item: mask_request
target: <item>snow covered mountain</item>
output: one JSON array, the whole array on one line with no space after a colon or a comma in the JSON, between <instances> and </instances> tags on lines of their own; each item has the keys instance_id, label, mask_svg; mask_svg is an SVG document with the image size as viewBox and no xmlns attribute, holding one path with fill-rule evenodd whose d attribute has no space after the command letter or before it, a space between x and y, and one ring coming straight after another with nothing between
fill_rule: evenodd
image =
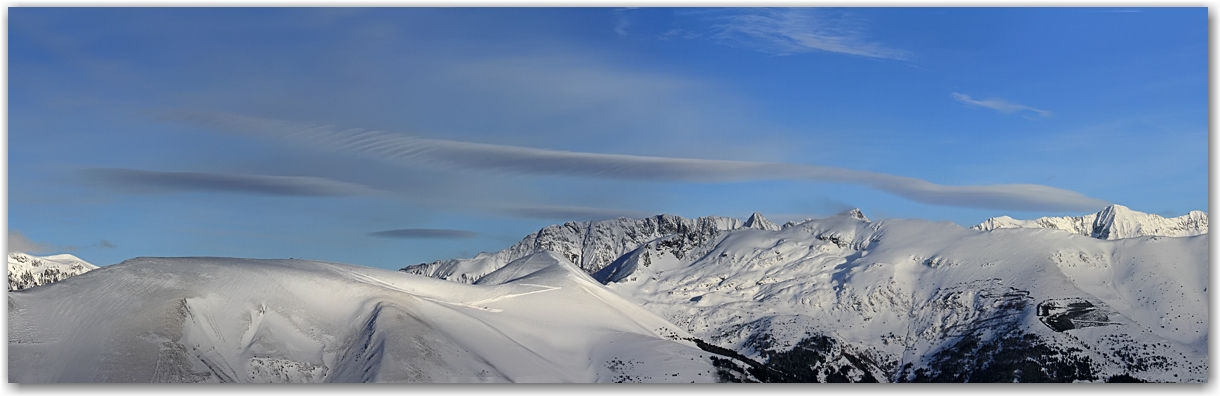
<instances>
[{"instance_id":1,"label":"snow covered mountain","mask_svg":"<svg viewBox=\"0 0 1220 396\"><path fill-rule=\"evenodd\" d=\"M687 219L670 215L557 225L542 229L502 252L390 271L317 261L208 258L138 258L42 286L9 292L9 382L605 382L1094 382L1109 381L1204 382L1208 373L1208 235L1121 237L1134 233L1179 232L1156 217L1134 215L1112 206L1090 218L1110 231L1082 234L1044 227L964 228L953 223L895 219L872 222L858 210L778 227L756 212L747 221L718 217Z\"/></svg>"},{"instance_id":2,"label":"snow covered mountain","mask_svg":"<svg viewBox=\"0 0 1220 396\"><path fill-rule=\"evenodd\" d=\"M705 348L737 359L716 362L724 378L742 380L824 382L945 382L1142 381L1199 382L1207 379L1207 312L1208 236L1175 237L1151 236L1122 238L1133 233L1178 232L1162 223L1140 223L1158 217L1134 216L1120 207L1110 207L1096 215L1109 231L1090 237L1041 228L971 230L949 223L893 219L872 223L856 209L833 217L788 224L783 229L735 227L708 229L691 239L689 229L644 234L606 253L624 252L608 263L582 266L597 280L709 344ZM453 259L448 271L435 271L428 275L478 283L499 254L484 255L477 266ZM569 252L588 250L577 231L561 246ZM542 231L513 246L517 249L539 248ZM606 234L625 234L637 223L621 219L605 225L626 226ZM600 227L596 222L567 224L573 231ZM411 266L405 271L427 272Z\"/></svg>"},{"instance_id":3,"label":"snow covered mountain","mask_svg":"<svg viewBox=\"0 0 1220 396\"><path fill-rule=\"evenodd\" d=\"M713 382L718 378L710 354L699 349L690 334L607 289L565 259L553 253L540 253L516 260L472 285L426 278L398 272L316 261L207 258L138 258L41 287L9 293L9 381L21 383L62 382Z\"/></svg>"},{"instance_id":4,"label":"snow covered mountain","mask_svg":"<svg viewBox=\"0 0 1220 396\"><path fill-rule=\"evenodd\" d=\"M725 231L742 228L744 224L738 219L713 216L691 219L670 215L659 215L642 219L619 218L610 220L583 222L570 222L546 227L504 250L492 254L482 253L473 258L444 260L402 268L404 272L466 283L471 283L517 259L545 251L556 252L588 273L596 272L645 243L658 242L663 249L678 257L684 257L688 251L706 243ZM750 223L758 227L778 228L769 221L764 219Z\"/></svg>"},{"instance_id":5,"label":"snow covered mountain","mask_svg":"<svg viewBox=\"0 0 1220 396\"><path fill-rule=\"evenodd\" d=\"M1044 217L1033 220L1017 220L1007 216L991 218L972 228L983 231L1004 228L1041 228L1056 229L1100 239L1110 240L1146 236L1188 236L1208 234L1208 221L1207 214L1201 211L1192 211L1183 216L1167 218L1154 214L1148 214L1132 210L1124 206L1115 204L1107 207L1097 213L1072 217Z\"/></svg>"},{"instance_id":6,"label":"snow covered mountain","mask_svg":"<svg viewBox=\"0 0 1220 396\"><path fill-rule=\"evenodd\" d=\"M37 257L22 253L9 253L8 258L8 271L9 291L20 290L59 281L66 278L84 273L99 268L70 254L63 254L44 257Z\"/></svg>"}]
</instances>

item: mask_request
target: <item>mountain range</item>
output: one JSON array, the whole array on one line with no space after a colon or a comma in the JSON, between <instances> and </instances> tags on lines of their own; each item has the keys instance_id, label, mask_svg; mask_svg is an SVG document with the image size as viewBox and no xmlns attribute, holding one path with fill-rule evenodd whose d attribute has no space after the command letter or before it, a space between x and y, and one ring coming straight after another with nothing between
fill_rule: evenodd
<instances>
[{"instance_id":1,"label":"mountain range","mask_svg":"<svg viewBox=\"0 0 1220 396\"><path fill-rule=\"evenodd\" d=\"M401 271L460 282L472 281L504 264L540 251L560 251L609 288L714 345L731 350L765 367L790 367L783 374L761 379L743 368L740 380L993 382L1142 380L1147 381L1205 381L1207 365L1207 216L1200 211L1168 220L1115 205L1086 216L1022 221L1000 216L968 229L947 222L895 219L872 222L858 210L778 227L756 213L745 224L714 216L690 220L671 216L550 225L502 252L411 266Z\"/></svg>"},{"instance_id":2,"label":"mountain range","mask_svg":"<svg viewBox=\"0 0 1220 396\"><path fill-rule=\"evenodd\" d=\"M872 221L858 210L778 226L757 212L744 221L723 217L688 219L671 215L568 223L544 227L503 251L416 265L393 271L305 260L257 260L214 258L139 258L14 292L14 255L10 255L10 382L27 382L993 382L1206 382L1208 370L1208 242L1205 212L1167 219L1114 205L1085 216L1018 220L998 216L970 229L946 222L903 219Z\"/></svg>"},{"instance_id":3,"label":"mountain range","mask_svg":"<svg viewBox=\"0 0 1220 396\"><path fill-rule=\"evenodd\" d=\"M1097 213L1072 217L1044 217L1033 220L1016 220L1006 216L991 218L971 228L984 231L1002 228L1041 228L1056 229L1100 239L1110 240L1146 236L1194 236L1208 233L1208 221L1207 214L1201 211L1192 211L1183 216L1167 218L1154 214L1148 214L1132 210L1124 206L1115 204L1107 207Z\"/></svg>"}]
</instances>

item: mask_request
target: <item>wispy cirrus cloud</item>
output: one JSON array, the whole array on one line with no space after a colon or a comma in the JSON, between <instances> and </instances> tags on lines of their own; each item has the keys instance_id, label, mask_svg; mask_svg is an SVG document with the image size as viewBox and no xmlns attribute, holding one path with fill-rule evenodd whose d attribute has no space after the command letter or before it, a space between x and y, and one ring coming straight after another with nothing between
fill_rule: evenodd
<instances>
[{"instance_id":1,"label":"wispy cirrus cloud","mask_svg":"<svg viewBox=\"0 0 1220 396\"><path fill-rule=\"evenodd\" d=\"M752 49L776 55L789 55L802 52L825 51L875 58L896 59L901 60L910 57L908 52L867 40L865 27L859 22L843 14L815 8L791 8L769 9L743 9L733 15L723 17L723 22L714 25L712 37L726 44Z\"/></svg>"},{"instance_id":2,"label":"wispy cirrus cloud","mask_svg":"<svg viewBox=\"0 0 1220 396\"><path fill-rule=\"evenodd\" d=\"M1019 112L1029 112L1041 117L1050 117L1054 114L1051 111L1043 110L1024 105L1009 102L1003 99L993 98L982 100L977 100L968 95L956 92L954 92L950 95L956 100L960 102L971 106L987 108L1003 113L1009 114Z\"/></svg>"},{"instance_id":3,"label":"wispy cirrus cloud","mask_svg":"<svg viewBox=\"0 0 1220 396\"><path fill-rule=\"evenodd\" d=\"M866 186L921 203L946 206L1010 210L1055 211L1094 210L1109 203L1073 191L1037 184L1010 184L971 186L943 185L909 177L832 167L789 163L700 159L577 152L422 138L381 131L364 130L234 115L185 111L161 112L158 118L227 131L253 134L303 144L314 148L358 155L400 165L428 165L451 169L508 174L667 182L736 182L766 180L789 180L854 184Z\"/></svg>"},{"instance_id":4,"label":"wispy cirrus cloud","mask_svg":"<svg viewBox=\"0 0 1220 396\"><path fill-rule=\"evenodd\" d=\"M377 237L403 239L468 239L477 236L477 233L463 230L441 229L431 229L411 228L409 229L398 229L381 231L369 233L368 235Z\"/></svg>"},{"instance_id":5,"label":"wispy cirrus cloud","mask_svg":"<svg viewBox=\"0 0 1220 396\"><path fill-rule=\"evenodd\" d=\"M366 186L317 177L238 174L191 172L169 172L114 168L93 168L81 170L81 174L90 182L129 192L141 193L204 192L219 192L279 196L311 196L318 197L376 195L382 193Z\"/></svg>"}]
</instances>

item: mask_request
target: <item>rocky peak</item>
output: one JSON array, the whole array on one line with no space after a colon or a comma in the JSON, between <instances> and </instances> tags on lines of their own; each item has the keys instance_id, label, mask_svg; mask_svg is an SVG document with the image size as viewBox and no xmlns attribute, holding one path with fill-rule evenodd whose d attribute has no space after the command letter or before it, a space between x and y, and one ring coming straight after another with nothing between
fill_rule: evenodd
<instances>
[{"instance_id":1,"label":"rocky peak","mask_svg":"<svg viewBox=\"0 0 1220 396\"><path fill-rule=\"evenodd\" d=\"M853 209L836 214L835 216L840 216L853 218L867 222L871 221L862 213L862 211L858 208L853 208Z\"/></svg>"},{"instance_id":2,"label":"rocky peak","mask_svg":"<svg viewBox=\"0 0 1220 396\"><path fill-rule=\"evenodd\" d=\"M745 228L775 231L780 230L779 226L765 218L760 212L754 212L746 221L742 226Z\"/></svg>"}]
</instances>

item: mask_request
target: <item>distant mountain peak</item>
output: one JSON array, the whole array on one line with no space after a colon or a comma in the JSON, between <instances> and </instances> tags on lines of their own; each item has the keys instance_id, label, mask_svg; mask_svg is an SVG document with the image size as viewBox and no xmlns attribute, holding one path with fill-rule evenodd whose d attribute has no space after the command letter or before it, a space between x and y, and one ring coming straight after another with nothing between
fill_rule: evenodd
<instances>
[{"instance_id":1,"label":"distant mountain peak","mask_svg":"<svg viewBox=\"0 0 1220 396\"><path fill-rule=\"evenodd\" d=\"M1095 213L1079 216L1057 217L1044 217L1033 220L1019 220L1006 216L1002 216L991 218L971 228L986 231L1001 228L1041 228L1056 229L1104 240L1110 240L1146 236L1188 236L1208 234L1208 224L1207 213L1200 211L1194 211L1182 216L1166 218L1159 215L1140 212L1118 204L1112 204Z\"/></svg>"},{"instance_id":2,"label":"distant mountain peak","mask_svg":"<svg viewBox=\"0 0 1220 396\"><path fill-rule=\"evenodd\" d=\"M747 228L765 230L776 231L782 229L778 225L765 218L760 212L754 212L746 221L743 225L744 228Z\"/></svg>"}]
</instances>

